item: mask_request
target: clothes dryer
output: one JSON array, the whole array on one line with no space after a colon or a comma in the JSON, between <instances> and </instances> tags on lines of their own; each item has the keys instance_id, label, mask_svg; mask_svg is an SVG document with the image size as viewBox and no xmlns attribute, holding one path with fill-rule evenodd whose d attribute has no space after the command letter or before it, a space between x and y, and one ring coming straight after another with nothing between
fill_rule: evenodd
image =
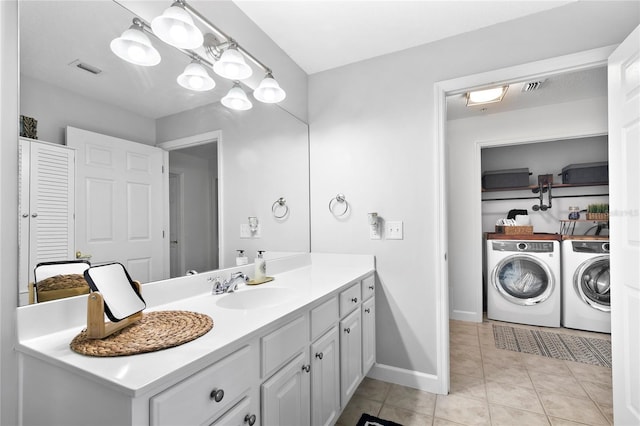
<instances>
[{"instance_id":1,"label":"clothes dryer","mask_svg":"<svg viewBox=\"0 0 640 426\"><path fill-rule=\"evenodd\" d=\"M586 237L579 237L579 239L565 239L562 243L562 278L562 326L569 328L607 333L611 332L610 286L609 263L609 239L583 239Z\"/></svg>"},{"instance_id":2,"label":"clothes dryer","mask_svg":"<svg viewBox=\"0 0 640 426\"><path fill-rule=\"evenodd\" d=\"M561 271L560 254L560 243L556 240L538 240L533 236L525 240L517 240L487 239L487 269L489 281L487 291L487 316L491 319L524 324L552 327L559 327L561 316L561 301L560 276Z\"/></svg>"}]
</instances>

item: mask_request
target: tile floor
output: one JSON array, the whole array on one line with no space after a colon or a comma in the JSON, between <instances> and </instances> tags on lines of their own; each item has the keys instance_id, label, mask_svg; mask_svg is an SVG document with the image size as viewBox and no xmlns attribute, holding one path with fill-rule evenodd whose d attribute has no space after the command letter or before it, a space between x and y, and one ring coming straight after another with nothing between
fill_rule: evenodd
<instances>
[{"instance_id":1,"label":"tile floor","mask_svg":"<svg viewBox=\"0 0 640 426\"><path fill-rule=\"evenodd\" d=\"M603 367L496 349L491 324L500 322L486 320L480 324L458 321L450 321L450 360L451 378L449 395L438 395L372 379L365 378L339 419L336 426L355 426L363 412L407 426L440 425L506 425L510 426L539 425L613 425L611 369ZM596 337L610 340L610 335L563 329L541 328L548 331ZM517 324L508 324L515 327L536 328Z\"/></svg>"}]
</instances>

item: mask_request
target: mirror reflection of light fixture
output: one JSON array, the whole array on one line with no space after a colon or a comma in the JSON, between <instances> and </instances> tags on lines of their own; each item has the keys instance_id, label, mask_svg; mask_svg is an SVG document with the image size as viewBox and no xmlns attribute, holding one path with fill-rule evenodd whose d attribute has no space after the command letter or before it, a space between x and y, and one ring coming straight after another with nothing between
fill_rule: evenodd
<instances>
[{"instance_id":1,"label":"mirror reflection of light fixture","mask_svg":"<svg viewBox=\"0 0 640 426\"><path fill-rule=\"evenodd\" d=\"M238 110L248 110L252 108L252 104L244 91L240 86L239 82L235 81L233 86L225 96L221 99L221 103L225 106L231 109Z\"/></svg>"},{"instance_id":2,"label":"mirror reflection of light fixture","mask_svg":"<svg viewBox=\"0 0 640 426\"><path fill-rule=\"evenodd\" d=\"M251 67L245 62L244 58L234 45L232 45L224 51L218 61L214 63L213 68L214 72L224 78L235 80L242 80L251 76L253 71Z\"/></svg>"},{"instance_id":3,"label":"mirror reflection of light fixture","mask_svg":"<svg viewBox=\"0 0 640 426\"><path fill-rule=\"evenodd\" d=\"M109 46L115 55L126 61L141 66L156 66L161 60L160 54L153 46L148 36L143 31L143 27L140 21L136 18L130 28L124 31L121 36L112 40Z\"/></svg>"},{"instance_id":4,"label":"mirror reflection of light fixture","mask_svg":"<svg viewBox=\"0 0 640 426\"><path fill-rule=\"evenodd\" d=\"M257 88L255 90L253 94L256 99L262 102L267 103L276 103L282 101L286 97L286 93L279 85L270 72L268 72Z\"/></svg>"},{"instance_id":5,"label":"mirror reflection of light fixture","mask_svg":"<svg viewBox=\"0 0 640 426\"><path fill-rule=\"evenodd\" d=\"M479 105L501 101L506 93L509 86L505 84L505 86L475 91L467 92L466 96L467 100L467 106Z\"/></svg>"},{"instance_id":6,"label":"mirror reflection of light fixture","mask_svg":"<svg viewBox=\"0 0 640 426\"><path fill-rule=\"evenodd\" d=\"M253 233L257 232L258 228L258 223L259 225L258 218L256 217L248 217L249 228L252 233Z\"/></svg>"},{"instance_id":7,"label":"mirror reflection of light fixture","mask_svg":"<svg viewBox=\"0 0 640 426\"><path fill-rule=\"evenodd\" d=\"M177 77L177 81L181 86L194 91L207 91L213 89L215 86L215 81L211 78L202 64L195 60L187 65L183 73Z\"/></svg>"},{"instance_id":8,"label":"mirror reflection of light fixture","mask_svg":"<svg viewBox=\"0 0 640 426\"><path fill-rule=\"evenodd\" d=\"M195 25L191 16L184 8L184 4L180 1L176 1L160 15L152 20L151 25L154 34L164 42L178 48L185 49L194 49L203 45L203 36L201 32Z\"/></svg>"}]
</instances>

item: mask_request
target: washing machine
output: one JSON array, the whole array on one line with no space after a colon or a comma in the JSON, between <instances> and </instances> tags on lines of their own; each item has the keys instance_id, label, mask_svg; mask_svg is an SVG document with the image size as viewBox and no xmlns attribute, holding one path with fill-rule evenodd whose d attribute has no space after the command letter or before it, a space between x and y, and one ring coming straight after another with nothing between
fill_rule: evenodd
<instances>
[{"instance_id":1,"label":"washing machine","mask_svg":"<svg viewBox=\"0 0 640 426\"><path fill-rule=\"evenodd\" d=\"M609 240L590 236L586 237L568 238L562 241L562 288L562 326L569 328L606 333L611 333L610 292L609 253Z\"/></svg>"},{"instance_id":2,"label":"washing machine","mask_svg":"<svg viewBox=\"0 0 640 426\"><path fill-rule=\"evenodd\" d=\"M537 238L534 234L523 239L487 239L487 271L488 275L487 296L487 317L491 319L516 323L552 327L560 327L561 319L561 289L560 282L561 274L560 243L557 238L548 236Z\"/></svg>"}]
</instances>

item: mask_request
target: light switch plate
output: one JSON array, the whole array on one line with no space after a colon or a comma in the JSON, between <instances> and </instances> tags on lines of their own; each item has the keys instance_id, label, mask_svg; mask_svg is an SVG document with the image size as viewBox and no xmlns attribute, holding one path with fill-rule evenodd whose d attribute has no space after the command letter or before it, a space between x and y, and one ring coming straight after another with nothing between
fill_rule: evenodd
<instances>
[{"instance_id":1,"label":"light switch plate","mask_svg":"<svg viewBox=\"0 0 640 426\"><path fill-rule=\"evenodd\" d=\"M403 221L387 221L385 224L385 229L386 239L391 240L403 240Z\"/></svg>"}]
</instances>

